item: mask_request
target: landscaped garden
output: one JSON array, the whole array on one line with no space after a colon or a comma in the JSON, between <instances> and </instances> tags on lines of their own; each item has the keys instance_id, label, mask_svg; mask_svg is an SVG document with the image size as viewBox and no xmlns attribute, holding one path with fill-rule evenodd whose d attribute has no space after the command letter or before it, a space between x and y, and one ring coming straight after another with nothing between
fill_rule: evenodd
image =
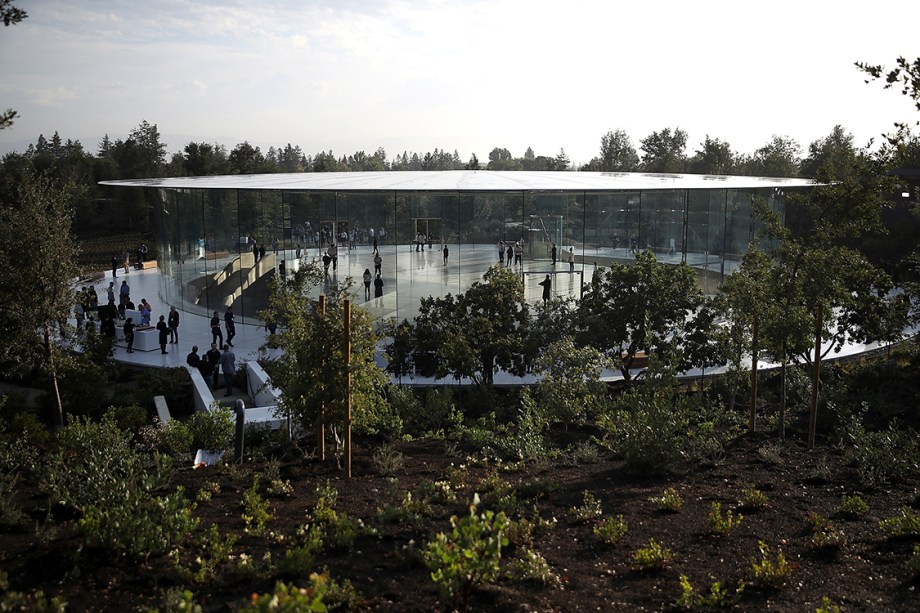
<instances>
[{"instance_id":1,"label":"landscaped garden","mask_svg":"<svg viewBox=\"0 0 920 613\"><path fill-rule=\"evenodd\" d=\"M909 343L891 354L825 367L824 426L814 449L807 449L807 379L791 376L785 442L777 435L778 377L767 377L761 385L763 408L754 434L747 432L747 409L726 407L732 388L727 378L678 385L669 369L655 366L639 382L623 387L579 387L580 409L561 412L555 400L573 391L570 382L548 381L530 390L509 391L387 388L385 409L372 419L356 418L351 480L340 470L341 452L330 436L325 462L318 459L313 437L290 441L285 431L250 431L244 458L227 455L215 466L192 468L196 448L233 448L230 412L218 411L151 427L135 408L110 409L101 420L74 419L53 438L26 413L7 419L0 445L0 562L5 610L123 611L323 610L422 611L711 610L721 608L803 611L916 610L920 605L920 478L916 432L920 353Z\"/></svg>"}]
</instances>

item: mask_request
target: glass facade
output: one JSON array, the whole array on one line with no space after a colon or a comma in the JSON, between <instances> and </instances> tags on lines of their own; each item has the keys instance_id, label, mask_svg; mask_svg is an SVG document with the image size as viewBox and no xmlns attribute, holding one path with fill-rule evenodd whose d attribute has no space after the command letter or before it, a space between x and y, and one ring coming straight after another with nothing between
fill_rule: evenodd
<instances>
[{"instance_id":1,"label":"glass facade","mask_svg":"<svg viewBox=\"0 0 920 613\"><path fill-rule=\"evenodd\" d=\"M554 294L579 295L595 268L632 260L638 250L652 250L661 262L686 263L696 271L701 287L710 294L737 266L756 233L751 205L757 197L782 213L784 191L776 187L713 187L700 189L681 188L600 190L496 191L311 190L279 187L269 189L156 187L155 221L158 232L158 263L161 273L161 299L186 312L203 315L233 306L239 324L261 324L257 315L267 304L269 276L296 269L305 262L319 261L334 243L339 253L330 267L326 289L353 280L355 297L378 318L414 318L422 297L463 292L499 260L500 243L513 245L520 256L509 263L523 277L527 299L537 302L543 292L538 283L551 273ZM380 254L383 295L364 302L363 271L375 271L374 241Z\"/></svg>"}]
</instances>

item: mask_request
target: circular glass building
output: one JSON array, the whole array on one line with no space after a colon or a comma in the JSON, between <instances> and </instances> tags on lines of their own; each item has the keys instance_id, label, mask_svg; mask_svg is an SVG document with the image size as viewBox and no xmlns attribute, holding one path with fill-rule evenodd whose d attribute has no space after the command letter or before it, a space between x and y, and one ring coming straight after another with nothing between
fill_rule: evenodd
<instances>
[{"instance_id":1,"label":"circular glass building","mask_svg":"<svg viewBox=\"0 0 920 613\"><path fill-rule=\"evenodd\" d=\"M691 265L704 291L712 292L737 266L756 233L753 204L758 198L782 215L787 191L815 185L808 179L626 173L461 171L419 172L389 171L215 176L108 181L104 185L153 190L161 300L189 312L203 315L232 305L240 323L259 324L258 314L267 304L269 277L285 274L308 262L328 263L327 290L353 279L358 301L364 298L362 278L366 270L383 281L382 295L363 304L378 318L414 318L421 297L463 292L492 265L510 266L523 277L527 299L540 301L546 275L553 277L553 293L577 295L596 267L633 259L638 250L652 250L660 261Z\"/></svg>"}]
</instances>

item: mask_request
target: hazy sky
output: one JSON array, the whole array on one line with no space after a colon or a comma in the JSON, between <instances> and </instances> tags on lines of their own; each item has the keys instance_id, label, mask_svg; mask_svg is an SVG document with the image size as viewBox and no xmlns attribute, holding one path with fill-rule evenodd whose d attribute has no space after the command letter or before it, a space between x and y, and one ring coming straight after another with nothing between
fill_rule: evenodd
<instances>
[{"instance_id":1,"label":"hazy sky","mask_svg":"<svg viewBox=\"0 0 920 613\"><path fill-rule=\"evenodd\" d=\"M750 154L776 134L794 137L804 148L841 123L861 145L891 129L893 122L918 118L910 99L877 83L868 85L853 63L860 60L892 66L897 56L920 57L920 2L879 0L866 4L818 0L774 1L466 0L436 1L364 0L14 0L30 14L21 24L0 29L0 110L12 107L22 115L11 129L0 131L0 152L23 149L40 135L79 139L92 154L105 133L120 139L143 120L157 124L171 154L190 141L221 142L230 148L244 140L261 147L299 144L307 155L330 149L338 156L385 147L389 160L398 153L456 149L464 162L474 153L483 161L496 146L520 157L529 145L537 155L554 156L563 147L573 162L583 163L598 155L600 139L609 129L626 129L635 144L655 130L680 127L689 133L688 154L692 154L707 135L727 141L737 151Z\"/></svg>"}]
</instances>

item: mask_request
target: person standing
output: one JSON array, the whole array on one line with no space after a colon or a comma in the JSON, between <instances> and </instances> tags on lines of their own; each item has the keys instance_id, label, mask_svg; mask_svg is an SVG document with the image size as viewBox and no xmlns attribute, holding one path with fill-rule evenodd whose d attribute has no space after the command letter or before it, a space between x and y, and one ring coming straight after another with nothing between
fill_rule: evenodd
<instances>
[{"instance_id":1,"label":"person standing","mask_svg":"<svg viewBox=\"0 0 920 613\"><path fill-rule=\"evenodd\" d=\"M444 266L448 266L449 249L446 243L443 247L443 260Z\"/></svg>"},{"instance_id":2,"label":"person standing","mask_svg":"<svg viewBox=\"0 0 920 613\"><path fill-rule=\"evenodd\" d=\"M134 333L135 325L132 321L132 317L128 317L124 325L123 326L123 330L127 346L127 353L133 353Z\"/></svg>"},{"instance_id":3,"label":"person standing","mask_svg":"<svg viewBox=\"0 0 920 613\"><path fill-rule=\"evenodd\" d=\"M570 273L574 273L574 254L573 247L570 247L568 255L568 259L569 263Z\"/></svg>"},{"instance_id":4,"label":"person standing","mask_svg":"<svg viewBox=\"0 0 920 613\"><path fill-rule=\"evenodd\" d=\"M377 235L374 234L374 230L371 227L370 231L373 241L373 253L378 254L379 254L379 246L378 239Z\"/></svg>"},{"instance_id":5,"label":"person standing","mask_svg":"<svg viewBox=\"0 0 920 613\"><path fill-rule=\"evenodd\" d=\"M379 299L382 298L383 292L384 283L382 279L380 274L377 274L374 283L374 293L375 299ZM375 300L375 302L380 302L377 300Z\"/></svg>"},{"instance_id":6,"label":"person standing","mask_svg":"<svg viewBox=\"0 0 920 613\"><path fill-rule=\"evenodd\" d=\"M150 325L151 316L151 312L149 304L142 298L141 311L141 325L145 326ZM163 315L159 318L163 319Z\"/></svg>"},{"instance_id":7,"label":"person standing","mask_svg":"<svg viewBox=\"0 0 920 613\"><path fill-rule=\"evenodd\" d=\"M198 346L193 344L192 350L187 356L186 362L189 367L195 368L199 368L201 363L201 358L198 353Z\"/></svg>"},{"instance_id":8,"label":"person standing","mask_svg":"<svg viewBox=\"0 0 920 613\"><path fill-rule=\"evenodd\" d=\"M509 243L506 249L506 267L511 267L514 256L514 248L513 244Z\"/></svg>"},{"instance_id":9,"label":"person standing","mask_svg":"<svg viewBox=\"0 0 920 613\"><path fill-rule=\"evenodd\" d=\"M119 263L117 258L114 254L111 259L112 272L112 276L113 278L117 278L117 271Z\"/></svg>"},{"instance_id":10,"label":"person standing","mask_svg":"<svg viewBox=\"0 0 920 613\"><path fill-rule=\"evenodd\" d=\"M557 247L555 243L552 243L551 251L551 255L552 265L555 266L557 262Z\"/></svg>"},{"instance_id":11,"label":"person standing","mask_svg":"<svg viewBox=\"0 0 920 613\"><path fill-rule=\"evenodd\" d=\"M230 350L230 346L226 343L223 347L223 354L220 355L219 360L220 369L222 370L225 384L226 386L226 396L231 396L233 388L232 384L236 373L235 356Z\"/></svg>"},{"instance_id":12,"label":"person standing","mask_svg":"<svg viewBox=\"0 0 920 613\"><path fill-rule=\"evenodd\" d=\"M111 281L107 289L107 303L112 306L115 306L115 290L114 281Z\"/></svg>"},{"instance_id":13,"label":"person standing","mask_svg":"<svg viewBox=\"0 0 920 613\"><path fill-rule=\"evenodd\" d=\"M161 353L167 355L166 346L169 336L169 330L164 315L160 315L156 327L159 332L159 343L161 347Z\"/></svg>"},{"instance_id":14,"label":"person standing","mask_svg":"<svg viewBox=\"0 0 920 613\"><path fill-rule=\"evenodd\" d=\"M128 274L130 269L129 262L129 255L128 251L125 247L121 253L121 257L124 271L125 274Z\"/></svg>"},{"instance_id":15,"label":"person standing","mask_svg":"<svg viewBox=\"0 0 920 613\"><path fill-rule=\"evenodd\" d=\"M211 349L205 354L206 361L208 365L207 371L207 375L210 375L212 390L216 390L218 385L220 368L219 366L221 354L216 343L211 343Z\"/></svg>"},{"instance_id":16,"label":"person standing","mask_svg":"<svg viewBox=\"0 0 920 613\"><path fill-rule=\"evenodd\" d=\"M375 267L374 274L379 276L381 273L382 258L378 252L375 256L373 261Z\"/></svg>"},{"instance_id":17,"label":"person standing","mask_svg":"<svg viewBox=\"0 0 920 613\"><path fill-rule=\"evenodd\" d=\"M236 336L234 316L232 306L228 306L224 316L225 327L227 334L226 343L231 347L233 347L232 339Z\"/></svg>"},{"instance_id":18,"label":"person standing","mask_svg":"<svg viewBox=\"0 0 920 613\"><path fill-rule=\"evenodd\" d=\"M337 272L338 249L335 243L334 239L327 251L328 254L331 259L333 273Z\"/></svg>"},{"instance_id":19,"label":"person standing","mask_svg":"<svg viewBox=\"0 0 920 613\"><path fill-rule=\"evenodd\" d=\"M370 288L373 278L371 274L369 269L366 268L363 274L363 280L365 291L365 301L370 300Z\"/></svg>"},{"instance_id":20,"label":"person standing","mask_svg":"<svg viewBox=\"0 0 920 613\"><path fill-rule=\"evenodd\" d=\"M126 305L130 298L130 288L128 285L126 280L123 280L119 291L120 297L120 302L122 305Z\"/></svg>"},{"instance_id":21,"label":"person standing","mask_svg":"<svg viewBox=\"0 0 920 613\"><path fill-rule=\"evenodd\" d=\"M178 344L178 329L180 317L179 313L175 307L171 306L167 321L170 334L170 342L174 344Z\"/></svg>"},{"instance_id":22,"label":"person standing","mask_svg":"<svg viewBox=\"0 0 920 613\"><path fill-rule=\"evenodd\" d=\"M548 302L550 298L551 292L551 284L552 282L549 274L547 274L544 280L538 284L543 287L542 297L544 304Z\"/></svg>"},{"instance_id":23,"label":"person standing","mask_svg":"<svg viewBox=\"0 0 920 613\"><path fill-rule=\"evenodd\" d=\"M328 253L328 251L324 253L322 259L325 277L329 277L329 267L332 260Z\"/></svg>"},{"instance_id":24,"label":"person standing","mask_svg":"<svg viewBox=\"0 0 920 613\"><path fill-rule=\"evenodd\" d=\"M503 240L500 240L498 244L498 252L499 256L498 261L499 265L504 264L505 250L505 245Z\"/></svg>"},{"instance_id":25,"label":"person standing","mask_svg":"<svg viewBox=\"0 0 920 613\"><path fill-rule=\"evenodd\" d=\"M514 262L515 266L522 266L522 260L523 252L521 243L518 240L515 244L514 255Z\"/></svg>"},{"instance_id":26,"label":"person standing","mask_svg":"<svg viewBox=\"0 0 920 613\"><path fill-rule=\"evenodd\" d=\"M214 311L213 315L210 321L210 326L212 334L212 345L216 345L219 339L221 346L223 343L223 334L221 330L220 323L220 318L218 314L218 311Z\"/></svg>"}]
</instances>

